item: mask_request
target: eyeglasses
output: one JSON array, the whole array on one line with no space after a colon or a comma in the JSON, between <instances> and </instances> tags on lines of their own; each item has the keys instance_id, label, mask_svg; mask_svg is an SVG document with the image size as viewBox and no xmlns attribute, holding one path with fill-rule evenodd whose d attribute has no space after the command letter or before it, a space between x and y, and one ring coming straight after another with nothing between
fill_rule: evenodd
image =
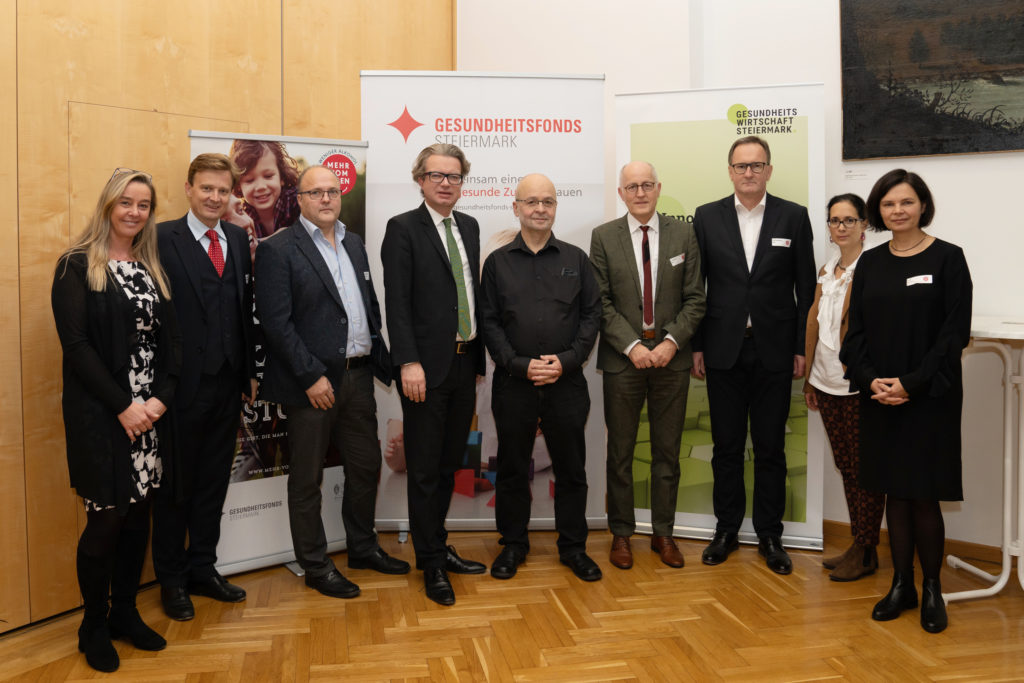
<instances>
[{"instance_id":1,"label":"eyeglasses","mask_svg":"<svg viewBox=\"0 0 1024 683\"><path fill-rule=\"evenodd\" d=\"M296 193L299 195L308 195L311 200L316 201L320 200L323 195L326 195L331 200L337 199L341 195L341 191L338 189L327 189L329 190L313 189L315 190L301 191Z\"/></svg>"},{"instance_id":2,"label":"eyeglasses","mask_svg":"<svg viewBox=\"0 0 1024 683\"><path fill-rule=\"evenodd\" d=\"M745 174L748 168L755 174L759 174L763 172L768 165L766 162L754 162L752 163L740 163L730 164L730 165L736 174L741 175Z\"/></svg>"},{"instance_id":3,"label":"eyeglasses","mask_svg":"<svg viewBox=\"0 0 1024 683\"><path fill-rule=\"evenodd\" d=\"M542 206L547 209L553 209L557 204L557 200L549 198L542 199L532 198L527 199L516 199L515 201L531 209L535 209L539 206Z\"/></svg>"},{"instance_id":4,"label":"eyeglasses","mask_svg":"<svg viewBox=\"0 0 1024 683\"><path fill-rule=\"evenodd\" d=\"M838 228L840 224L841 224L848 229L852 229L865 220L860 218L848 217L842 219L834 217L828 219L827 224L832 228Z\"/></svg>"},{"instance_id":5,"label":"eyeglasses","mask_svg":"<svg viewBox=\"0 0 1024 683\"><path fill-rule=\"evenodd\" d=\"M652 193L656 186L656 183L648 181L640 184L634 183L627 185L622 188L626 194L633 195L637 193L638 189L642 188L645 193Z\"/></svg>"},{"instance_id":6,"label":"eyeglasses","mask_svg":"<svg viewBox=\"0 0 1024 683\"><path fill-rule=\"evenodd\" d=\"M426 172L424 177L435 183L440 183L446 178L451 185L462 185L464 178L463 174L451 173L447 174L439 172Z\"/></svg>"},{"instance_id":7,"label":"eyeglasses","mask_svg":"<svg viewBox=\"0 0 1024 683\"><path fill-rule=\"evenodd\" d=\"M148 181L152 182L152 176L145 172L125 167L117 167L108 180L108 182L121 175L130 174L135 174L142 175Z\"/></svg>"}]
</instances>

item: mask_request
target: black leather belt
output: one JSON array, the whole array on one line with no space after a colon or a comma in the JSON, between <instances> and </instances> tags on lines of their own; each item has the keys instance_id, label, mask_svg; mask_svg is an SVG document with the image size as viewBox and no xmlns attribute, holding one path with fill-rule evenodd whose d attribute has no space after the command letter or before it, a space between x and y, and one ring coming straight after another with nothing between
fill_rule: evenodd
<instances>
[{"instance_id":1,"label":"black leather belt","mask_svg":"<svg viewBox=\"0 0 1024 683\"><path fill-rule=\"evenodd\" d=\"M471 353L475 347L476 339L468 341L457 341L455 344L455 353L458 355L465 355Z\"/></svg>"},{"instance_id":2,"label":"black leather belt","mask_svg":"<svg viewBox=\"0 0 1024 683\"><path fill-rule=\"evenodd\" d=\"M369 356L365 356L352 357L346 359L346 370L357 369L366 366L369 362Z\"/></svg>"},{"instance_id":3,"label":"black leather belt","mask_svg":"<svg viewBox=\"0 0 1024 683\"><path fill-rule=\"evenodd\" d=\"M745 327L744 338L753 338L754 335L752 326Z\"/></svg>"}]
</instances>

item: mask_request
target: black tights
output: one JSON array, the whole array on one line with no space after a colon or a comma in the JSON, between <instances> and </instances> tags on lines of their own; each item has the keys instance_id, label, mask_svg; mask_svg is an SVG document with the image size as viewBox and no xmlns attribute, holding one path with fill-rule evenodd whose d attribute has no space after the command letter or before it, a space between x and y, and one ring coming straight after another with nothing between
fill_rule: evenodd
<instances>
[{"instance_id":1,"label":"black tights","mask_svg":"<svg viewBox=\"0 0 1024 683\"><path fill-rule=\"evenodd\" d=\"M890 496L886 503L886 518L893 564L896 573L913 574L913 554L916 547L924 579L939 579L944 550L944 523L939 502L930 500L918 500L894 498Z\"/></svg>"},{"instance_id":2,"label":"black tights","mask_svg":"<svg viewBox=\"0 0 1024 683\"><path fill-rule=\"evenodd\" d=\"M79 541L77 555L77 573L85 609L84 619L88 622L105 620L110 599L115 608L133 610L148 539L150 503L148 499L142 502L131 504L123 517L116 509L87 512L87 523Z\"/></svg>"}]
</instances>

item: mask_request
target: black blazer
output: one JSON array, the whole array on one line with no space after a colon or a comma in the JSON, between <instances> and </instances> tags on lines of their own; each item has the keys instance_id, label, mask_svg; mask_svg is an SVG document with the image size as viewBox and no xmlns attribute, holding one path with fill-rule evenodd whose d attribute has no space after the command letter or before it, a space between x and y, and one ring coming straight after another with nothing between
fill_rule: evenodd
<instances>
[{"instance_id":1,"label":"black blazer","mask_svg":"<svg viewBox=\"0 0 1024 683\"><path fill-rule=\"evenodd\" d=\"M427 388L437 387L446 378L453 359L458 328L458 295L448 256L424 203L416 209L393 217L388 221L381 251L386 298L385 303L392 362L397 366L418 361L424 368ZM467 255L477 310L480 304L479 284L480 254L479 225L473 217L459 212L453 212ZM481 376L485 374L483 343L478 343L474 351L476 371ZM477 316L477 332L479 337L479 316Z\"/></svg>"},{"instance_id":2,"label":"black blazer","mask_svg":"<svg viewBox=\"0 0 1024 683\"><path fill-rule=\"evenodd\" d=\"M752 268L748 271L736 212L734 195L700 206L695 212L694 223L701 254L701 266L707 289L707 310L694 341L694 351L703 351L706 366L716 369L729 369L736 363L742 345L748 314L754 331L758 356L768 370L779 371L792 368L794 355L803 355L807 313L812 303L816 280L811 227L806 207L768 194L761 228Z\"/></svg>"},{"instance_id":3,"label":"black blazer","mask_svg":"<svg viewBox=\"0 0 1024 683\"><path fill-rule=\"evenodd\" d=\"M298 220L293 226L274 233L257 246L255 264L255 294L257 311L267 348L267 357L260 394L265 400L294 405L309 403L305 391L324 375L337 387L345 370L348 325L345 309L327 265L304 226ZM372 344L370 356L375 376L387 385L391 383L391 363L387 348L381 336L381 317L379 305L372 283L366 250L361 239L350 231L346 231L343 244L357 276L369 324Z\"/></svg>"},{"instance_id":4,"label":"black blazer","mask_svg":"<svg viewBox=\"0 0 1024 683\"><path fill-rule=\"evenodd\" d=\"M125 510L134 489L132 480L131 443L117 417L132 401L129 377L131 351L137 340L135 310L121 288L110 278L103 292L90 291L86 279L87 263L85 254L73 254L60 259L55 272L51 293L51 305L63 353L63 385L62 404L70 482L79 495L104 506L113 504L120 510ZM174 308L169 301L159 295L154 314L160 322L154 366L153 395L169 407L174 397L181 360L181 343ZM169 464L173 445L172 411L156 422L159 455Z\"/></svg>"},{"instance_id":5,"label":"black blazer","mask_svg":"<svg viewBox=\"0 0 1024 683\"><path fill-rule=\"evenodd\" d=\"M198 387L203 365L203 347L207 333L207 320L198 272L203 265L201 250L196 249L196 241L187 223L187 216L158 224L158 241L161 263L169 280L182 337L182 366L176 401L181 405L189 405L194 398ZM239 392L248 394L251 389L249 380L256 376L254 356L255 336L253 321L252 265L247 234L241 227L222 221L221 226L228 241L227 256L231 259L236 277L237 303L243 334L244 372L239 375Z\"/></svg>"}]
</instances>

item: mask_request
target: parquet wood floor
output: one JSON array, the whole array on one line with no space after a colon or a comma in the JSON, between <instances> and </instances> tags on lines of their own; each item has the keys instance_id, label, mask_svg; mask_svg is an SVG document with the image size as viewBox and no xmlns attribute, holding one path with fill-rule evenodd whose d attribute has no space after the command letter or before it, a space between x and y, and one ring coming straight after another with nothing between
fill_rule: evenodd
<instances>
[{"instance_id":1,"label":"parquet wood floor","mask_svg":"<svg viewBox=\"0 0 1024 683\"><path fill-rule=\"evenodd\" d=\"M878 575L845 584L831 582L820 565L821 553L793 551L794 573L784 577L769 572L753 546L743 546L723 565L708 568L700 563L701 542L681 541L687 567L677 570L662 565L640 537L634 537L635 568L621 572L607 562L611 536L602 530L592 532L588 550L605 572L603 581L583 584L558 562L553 532L532 533L532 552L513 580L501 582L488 576L452 576L458 604L446 609L426 599L419 571L398 578L347 568L344 553L334 557L339 569L363 588L359 599L339 600L321 596L281 566L233 577L249 593L246 602L231 605L195 597L196 619L177 623L163 616L157 587L144 590L138 598L143 618L170 641L166 651L143 653L120 641L121 670L109 676L92 671L77 650L76 630L82 615L77 611L0 638L0 679L35 681L73 681L105 677L120 680L213 682L228 681L620 681L778 681L843 680L866 681L1024 680L1024 592L1015 582L998 597L949 605L950 627L940 635L927 634L920 628L916 610L883 624L869 618L872 605L887 591L891 575L886 552ZM489 563L499 550L494 532L458 532L450 538L462 555ZM946 591L980 587L977 580L945 568L942 582ZM387 551L413 562L411 544L399 544L394 533L381 535Z\"/></svg>"}]
</instances>

